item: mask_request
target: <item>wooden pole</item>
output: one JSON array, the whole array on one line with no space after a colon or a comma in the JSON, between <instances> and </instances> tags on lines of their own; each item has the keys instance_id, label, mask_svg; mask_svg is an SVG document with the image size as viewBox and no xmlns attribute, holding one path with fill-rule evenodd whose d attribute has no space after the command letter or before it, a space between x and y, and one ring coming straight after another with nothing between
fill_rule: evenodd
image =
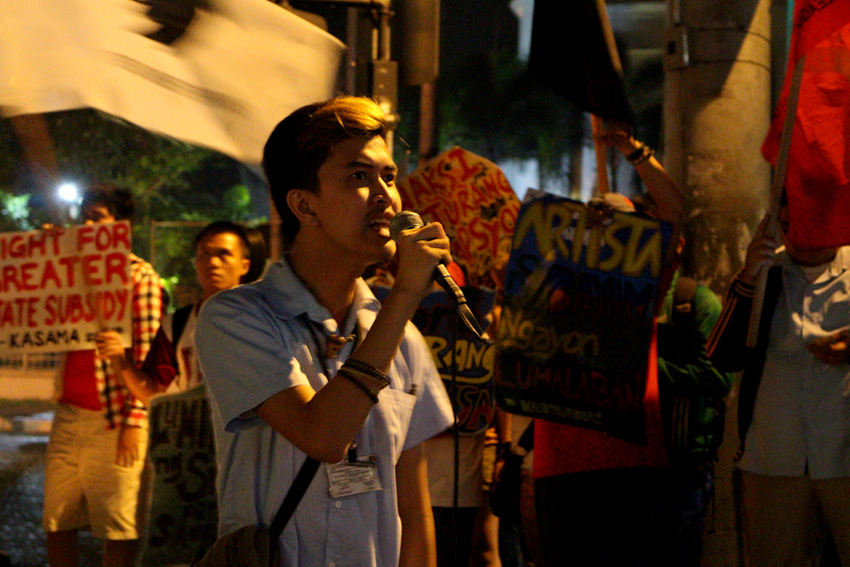
<instances>
[{"instance_id":1,"label":"wooden pole","mask_svg":"<svg viewBox=\"0 0 850 567\"><path fill-rule=\"evenodd\" d=\"M780 141L780 146L771 189L769 208L767 214L769 220L766 229L768 234L775 235L779 233L778 213L786 175L791 140L798 102L801 83L805 65L805 55L796 62L791 83ZM758 336L767 280L767 269L762 269L759 274L749 324L746 346L750 348L755 348Z\"/></svg>"},{"instance_id":2,"label":"wooden pole","mask_svg":"<svg viewBox=\"0 0 850 567\"><path fill-rule=\"evenodd\" d=\"M591 123L597 167L597 174L599 195L603 195L609 192L610 188L607 166L607 146L599 140L599 136L604 132L604 127L602 119L595 115L591 114Z\"/></svg>"}]
</instances>

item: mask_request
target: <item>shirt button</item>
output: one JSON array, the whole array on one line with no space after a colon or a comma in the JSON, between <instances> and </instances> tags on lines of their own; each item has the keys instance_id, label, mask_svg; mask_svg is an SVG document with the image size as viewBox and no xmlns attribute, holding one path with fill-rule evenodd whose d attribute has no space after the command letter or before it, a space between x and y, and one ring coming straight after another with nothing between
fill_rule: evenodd
<instances>
[{"instance_id":1,"label":"shirt button","mask_svg":"<svg viewBox=\"0 0 850 567\"><path fill-rule=\"evenodd\" d=\"M338 509L342 508L343 503L339 500L335 502L335 507ZM329 567L334 567L332 563Z\"/></svg>"}]
</instances>

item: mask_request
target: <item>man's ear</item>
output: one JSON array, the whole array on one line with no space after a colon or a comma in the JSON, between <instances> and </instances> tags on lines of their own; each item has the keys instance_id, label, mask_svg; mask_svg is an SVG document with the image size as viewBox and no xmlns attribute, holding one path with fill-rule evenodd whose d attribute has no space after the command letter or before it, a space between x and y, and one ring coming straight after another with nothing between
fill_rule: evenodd
<instances>
[{"instance_id":1,"label":"man's ear","mask_svg":"<svg viewBox=\"0 0 850 567\"><path fill-rule=\"evenodd\" d=\"M301 189L292 189L286 194L287 204L292 212L302 225L315 223L316 216L311 204L314 193Z\"/></svg>"}]
</instances>

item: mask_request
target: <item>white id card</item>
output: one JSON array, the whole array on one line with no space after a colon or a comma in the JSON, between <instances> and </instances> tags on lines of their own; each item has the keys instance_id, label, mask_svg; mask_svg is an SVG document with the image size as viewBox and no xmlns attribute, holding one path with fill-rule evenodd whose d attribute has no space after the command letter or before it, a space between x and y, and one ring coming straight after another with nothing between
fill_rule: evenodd
<instances>
[{"instance_id":1,"label":"white id card","mask_svg":"<svg viewBox=\"0 0 850 567\"><path fill-rule=\"evenodd\" d=\"M334 464L326 464L325 468L328 479L330 497L337 498L381 490L382 488L378 474L376 459L372 456L359 457L354 461L347 459Z\"/></svg>"}]
</instances>

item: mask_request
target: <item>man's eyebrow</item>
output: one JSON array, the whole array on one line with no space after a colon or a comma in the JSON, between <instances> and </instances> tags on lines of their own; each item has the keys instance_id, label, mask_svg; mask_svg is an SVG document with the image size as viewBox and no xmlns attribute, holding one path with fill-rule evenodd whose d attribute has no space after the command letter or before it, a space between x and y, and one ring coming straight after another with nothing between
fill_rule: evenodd
<instances>
[{"instance_id":1,"label":"man's eyebrow","mask_svg":"<svg viewBox=\"0 0 850 567\"><path fill-rule=\"evenodd\" d=\"M374 168L378 165L372 162L360 159L357 159L347 164L346 168ZM394 163L380 168L384 171L398 171L398 166Z\"/></svg>"}]
</instances>

